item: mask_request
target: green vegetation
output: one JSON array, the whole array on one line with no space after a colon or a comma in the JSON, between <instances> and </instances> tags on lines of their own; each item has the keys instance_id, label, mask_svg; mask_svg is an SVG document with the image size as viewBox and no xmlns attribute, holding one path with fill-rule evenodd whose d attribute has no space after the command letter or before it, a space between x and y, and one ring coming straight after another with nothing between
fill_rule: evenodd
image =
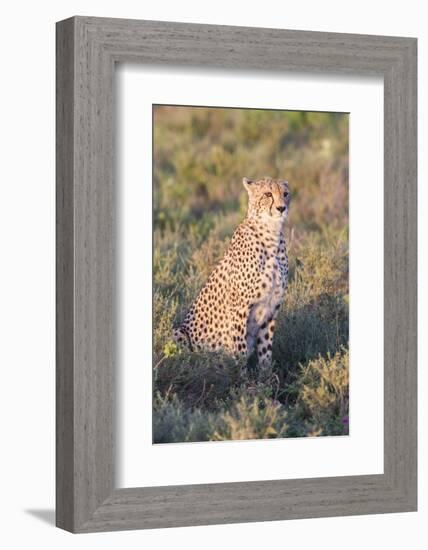
<instances>
[{"instance_id":1,"label":"green vegetation","mask_svg":"<svg viewBox=\"0 0 428 550\"><path fill-rule=\"evenodd\" d=\"M154 443L186 441L339 435L348 434L348 312L349 308L348 261L348 115L326 113L168 107L157 107L154 111L154 260L153 417ZM178 349L171 339L172 327L180 322L217 261L221 258L235 228L245 215L247 198L241 182L243 176L254 178L268 176L288 179L292 195L287 234L290 274L286 300L280 312L274 337L272 374L262 380L254 366L245 370L231 358L219 353L190 353Z\"/></svg>"}]
</instances>

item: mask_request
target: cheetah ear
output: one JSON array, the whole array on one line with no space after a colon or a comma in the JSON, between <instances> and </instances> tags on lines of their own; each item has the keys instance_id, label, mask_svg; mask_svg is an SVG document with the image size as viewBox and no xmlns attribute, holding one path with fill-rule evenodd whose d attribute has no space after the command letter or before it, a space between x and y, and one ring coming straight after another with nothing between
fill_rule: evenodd
<instances>
[{"instance_id":1,"label":"cheetah ear","mask_svg":"<svg viewBox=\"0 0 428 550\"><path fill-rule=\"evenodd\" d=\"M245 188L246 188L248 192L250 187L254 182L255 181L248 178L244 177L243 180L243 184Z\"/></svg>"}]
</instances>

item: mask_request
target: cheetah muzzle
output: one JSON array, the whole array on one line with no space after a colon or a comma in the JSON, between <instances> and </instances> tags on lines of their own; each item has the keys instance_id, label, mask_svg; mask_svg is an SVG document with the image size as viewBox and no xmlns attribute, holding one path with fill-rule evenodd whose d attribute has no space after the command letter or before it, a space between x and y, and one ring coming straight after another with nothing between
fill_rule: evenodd
<instances>
[{"instance_id":1,"label":"cheetah muzzle","mask_svg":"<svg viewBox=\"0 0 428 550\"><path fill-rule=\"evenodd\" d=\"M287 217L291 197L287 181L265 178L255 181L244 178L243 184L248 193L248 209L246 217L235 230L228 248L224 256L214 269L189 310L181 326L174 330L173 337L176 342L192 350L224 350L236 356L248 357L256 350L260 368L269 368L272 360L272 346L276 317L284 299L288 278L288 261L284 231L284 225Z\"/></svg>"}]
</instances>

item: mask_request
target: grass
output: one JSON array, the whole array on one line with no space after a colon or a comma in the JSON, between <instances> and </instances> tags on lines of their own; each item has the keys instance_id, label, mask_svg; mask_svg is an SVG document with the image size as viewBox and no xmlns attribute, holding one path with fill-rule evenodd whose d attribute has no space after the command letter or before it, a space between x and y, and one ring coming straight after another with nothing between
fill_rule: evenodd
<instances>
[{"instance_id":1,"label":"grass","mask_svg":"<svg viewBox=\"0 0 428 550\"><path fill-rule=\"evenodd\" d=\"M251 110L165 107L157 106L154 111L154 318L153 351L153 440L158 443L236 439L338 435L348 435L349 369L348 328L349 298L348 269L348 116L339 114ZM266 379L261 379L256 368L245 370L231 358L221 353L191 353L178 349L171 339L172 327L180 322L212 269L223 254L235 228L246 214L246 195L241 182L243 177L257 178L266 175L289 180L292 196L287 232L290 272L287 296L279 314L273 345L273 370Z\"/></svg>"}]
</instances>

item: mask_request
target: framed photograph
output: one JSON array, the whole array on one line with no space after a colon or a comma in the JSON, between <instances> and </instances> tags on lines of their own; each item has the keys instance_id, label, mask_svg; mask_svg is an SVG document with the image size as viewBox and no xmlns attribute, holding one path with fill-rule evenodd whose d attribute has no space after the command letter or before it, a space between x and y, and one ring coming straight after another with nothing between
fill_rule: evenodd
<instances>
[{"instance_id":1,"label":"framed photograph","mask_svg":"<svg viewBox=\"0 0 428 550\"><path fill-rule=\"evenodd\" d=\"M417 509L416 298L416 39L407 38L79 17L57 23L57 525L71 533L412 511Z\"/></svg>"},{"instance_id":2,"label":"framed photograph","mask_svg":"<svg viewBox=\"0 0 428 550\"><path fill-rule=\"evenodd\" d=\"M314 436L349 435L349 378L348 181L349 113L208 107L157 104L153 106L154 218L153 312L153 444ZM244 165L263 174L274 171L275 177L248 178L238 175ZM291 181L300 180L295 192ZM289 181L276 176L285 172Z\"/></svg>"}]
</instances>

